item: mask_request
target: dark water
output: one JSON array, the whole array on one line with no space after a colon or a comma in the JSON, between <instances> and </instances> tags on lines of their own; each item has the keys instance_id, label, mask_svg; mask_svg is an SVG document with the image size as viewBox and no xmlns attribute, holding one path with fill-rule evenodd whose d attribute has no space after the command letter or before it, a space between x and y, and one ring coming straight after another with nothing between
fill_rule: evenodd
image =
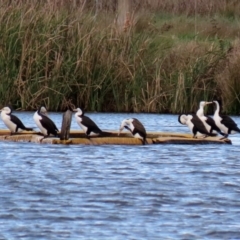
<instances>
[{"instance_id":1,"label":"dark water","mask_svg":"<svg viewBox=\"0 0 240 240\"><path fill-rule=\"evenodd\" d=\"M0 197L1 204L0 213L0 239L98 239L118 240L123 239L145 240L160 239L240 239L240 146L240 135L235 135L230 137L234 145L179 145L111 146L86 146L82 145L74 146L53 145L25 143L0 142L1 152L1 159L0 176L1 180ZM135 116L143 122L148 131L188 132L187 128L181 126L177 121L177 116L171 115L137 114L102 114L88 114L98 123L101 128L116 130L123 118ZM32 119L33 113L16 113L28 126L35 126ZM61 127L61 114L50 113L51 118ZM79 129L73 118L72 129ZM240 123L240 117L235 117L236 122ZM0 128L5 128L1 121Z\"/></svg>"}]
</instances>

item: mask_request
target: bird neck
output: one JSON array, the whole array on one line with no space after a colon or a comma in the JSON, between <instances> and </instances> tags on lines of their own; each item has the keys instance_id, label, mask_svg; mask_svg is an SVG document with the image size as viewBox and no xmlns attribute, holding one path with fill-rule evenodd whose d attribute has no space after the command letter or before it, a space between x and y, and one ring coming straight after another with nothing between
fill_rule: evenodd
<instances>
[{"instance_id":1,"label":"bird neck","mask_svg":"<svg viewBox=\"0 0 240 240\"><path fill-rule=\"evenodd\" d=\"M10 116L12 114L10 113L6 113L5 111L1 111L1 115L2 117L6 116Z\"/></svg>"},{"instance_id":2,"label":"bird neck","mask_svg":"<svg viewBox=\"0 0 240 240\"><path fill-rule=\"evenodd\" d=\"M220 113L220 107L218 102L216 102L216 109L214 115L219 115Z\"/></svg>"},{"instance_id":3,"label":"bird neck","mask_svg":"<svg viewBox=\"0 0 240 240\"><path fill-rule=\"evenodd\" d=\"M42 113L41 111L41 107L37 110L37 114L42 117L47 117L46 114Z\"/></svg>"},{"instance_id":4,"label":"bird neck","mask_svg":"<svg viewBox=\"0 0 240 240\"><path fill-rule=\"evenodd\" d=\"M204 110L202 106L200 106L200 107L196 114L199 116L203 116L204 114Z\"/></svg>"},{"instance_id":5,"label":"bird neck","mask_svg":"<svg viewBox=\"0 0 240 240\"><path fill-rule=\"evenodd\" d=\"M75 117L79 117L82 118L83 116L83 114L79 112L76 112L75 115Z\"/></svg>"},{"instance_id":6,"label":"bird neck","mask_svg":"<svg viewBox=\"0 0 240 240\"><path fill-rule=\"evenodd\" d=\"M39 107L37 111L38 114L41 115L41 107Z\"/></svg>"}]
</instances>

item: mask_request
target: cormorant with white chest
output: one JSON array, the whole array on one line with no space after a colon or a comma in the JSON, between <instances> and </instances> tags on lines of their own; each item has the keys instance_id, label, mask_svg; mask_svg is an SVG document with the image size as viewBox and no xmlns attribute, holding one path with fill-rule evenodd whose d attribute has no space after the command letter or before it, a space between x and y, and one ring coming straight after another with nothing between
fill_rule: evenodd
<instances>
[{"instance_id":1,"label":"cormorant with white chest","mask_svg":"<svg viewBox=\"0 0 240 240\"><path fill-rule=\"evenodd\" d=\"M209 133L202 122L196 114L181 114L180 116L179 114L178 121L182 124L187 125L190 130L193 134L193 138L197 138L197 133L200 133L206 136L215 136L217 135L213 133Z\"/></svg>"},{"instance_id":2,"label":"cormorant with white chest","mask_svg":"<svg viewBox=\"0 0 240 240\"><path fill-rule=\"evenodd\" d=\"M220 105L218 101L213 101L213 104L214 102L216 108L214 114L213 118L215 122L218 127L224 134L224 135L223 139L228 137L229 134L240 133L240 130L237 125L234 121L234 120L230 118L230 117L226 115L222 115L221 113L221 109Z\"/></svg>"},{"instance_id":3,"label":"cormorant with white chest","mask_svg":"<svg viewBox=\"0 0 240 240\"><path fill-rule=\"evenodd\" d=\"M199 108L197 112L196 113L196 114L203 123L205 127L209 133L218 133L222 135L224 135L216 124L214 120L209 116L205 116L204 113L204 107L209 104L212 104L212 102L201 101L199 105Z\"/></svg>"},{"instance_id":4,"label":"cormorant with white chest","mask_svg":"<svg viewBox=\"0 0 240 240\"><path fill-rule=\"evenodd\" d=\"M77 123L82 129L84 132L88 137L92 136L96 136L101 135L104 133L97 125L93 120L88 117L84 115L84 112L79 108L73 109L73 111L77 113L75 113L75 118Z\"/></svg>"},{"instance_id":5,"label":"cormorant with white chest","mask_svg":"<svg viewBox=\"0 0 240 240\"><path fill-rule=\"evenodd\" d=\"M57 136L59 131L54 122L47 116L46 112L46 108L42 106L34 113L34 114L33 118L36 124L40 130L41 132L44 136L44 138L50 136L50 135Z\"/></svg>"},{"instance_id":6,"label":"cormorant with white chest","mask_svg":"<svg viewBox=\"0 0 240 240\"><path fill-rule=\"evenodd\" d=\"M11 132L12 133L16 133L20 130L19 129L28 131L32 131L34 129L26 127L25 126L19 118L14 115L12 115L12 108L8 106L6 106L0 110L1 112L1 119L2 119L4 123L8 128Z\"/></svg>"},{"instance_id":7,"label":"cormorant with white chest","mask_svg":"<svg viewBox=\"0 0 240 240\"><path fill-rule=\"evenodd\" d=\"M120 136L121 131L125 128L131 132L135 139L136 138L141 139L143 144L147 143L146 142L146 138L147 136L145 128L141 122L137 119L135 118L132 118L128 119L124 119L121 124L120 127L118 136L119 134Z\"/></svg>"}]
</instances>

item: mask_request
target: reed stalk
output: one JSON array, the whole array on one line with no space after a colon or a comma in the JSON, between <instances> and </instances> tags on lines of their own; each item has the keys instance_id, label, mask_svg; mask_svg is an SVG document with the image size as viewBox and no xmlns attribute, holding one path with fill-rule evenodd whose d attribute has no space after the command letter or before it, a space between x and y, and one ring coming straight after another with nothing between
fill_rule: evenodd
<instances>
[{"instance_id":1,"label":"reed stalk","mask_svg":"<svg viewBox=\"0 0 240 240\"><path fill-rule=\"evenodd\" d=\"M239 54L240 42L235 40L239 35L239 17L240 7L237 1L221 1L205 0L200 1L194 0L133 1L134 21L129 24L122 33L115 24L117 8L117 1L98 1L97 12L93 1L74 1L72 5L65 1L49 1L21 1L13 2L10 7L8 1L3 1L0 10L1 25L0 30L1 37L0 52L0 99L2 105L10 103L16 108L33 110L43 103L49 110L62 111L69 105L73 104L89 111L138 112L161 112L176 113L194 111L198 108L199 101L221 98L231 113L238 113L240 105L238 75Z\"/></svg>"}]
</instances>

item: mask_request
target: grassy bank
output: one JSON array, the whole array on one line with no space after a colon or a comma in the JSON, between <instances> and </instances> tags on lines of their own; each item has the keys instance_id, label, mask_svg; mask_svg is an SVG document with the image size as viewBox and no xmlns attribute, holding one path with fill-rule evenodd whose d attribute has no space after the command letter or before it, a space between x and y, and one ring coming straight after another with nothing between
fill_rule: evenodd
<instances>
[{"instance_id":1,"label":"grassy bank","mask_svg":"<svg viewBox=\"0 0 240 240\"><path fill-rule=\"evenodd\" d=\"M151 7L144 11L140 9L136 16L136 21L123 32L119 31L114 23L115 18L114 7L103 9L97 12L91 11L91 6L84 10L79 6L71 9L65 5L51 5L40 3L23 3L9 6L4 4L0 9L1 24L0 29L1 40L0 49L0 105L11 103L14 107L29 110L36 109L39 104L44 104L49 110L62 111L71 103L89 111L103 111L166 112L176 113L197 110L199 101L219 98L223 100L225 112L233 114L239 114L240 106L240 72L238 68L240 61L240 31L239 4L235 1L229 1L222 7L196 9L196 4L184 9L181 5L170 5L162 0L162 9L159 5L154 12Z\"/></svg>"}]
</instances>

